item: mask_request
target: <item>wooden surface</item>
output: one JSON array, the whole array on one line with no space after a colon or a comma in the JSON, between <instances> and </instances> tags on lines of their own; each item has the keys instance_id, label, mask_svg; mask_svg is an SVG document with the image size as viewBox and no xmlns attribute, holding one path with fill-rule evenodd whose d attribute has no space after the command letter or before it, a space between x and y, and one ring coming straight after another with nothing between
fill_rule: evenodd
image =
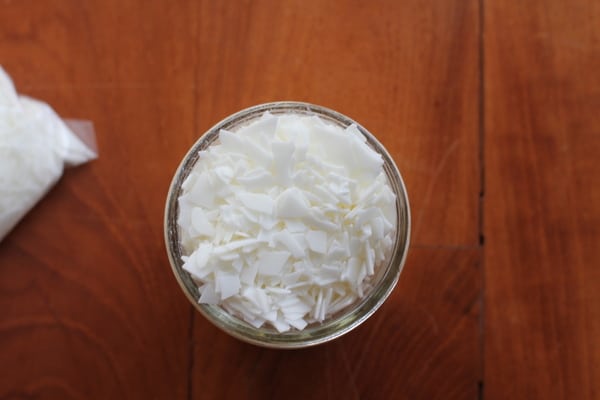
<instances>
[{"instance_id":1,"label":"wooden surface","mask_svg":"<svg viewBox=\"0 0 600 400\"><path fill-rule=\"evenodd\" d=\"M490 399L531 398L595 399L600 397L600 180L600 3L592 1L566 6L556 2L530 1L526 6L498 1L486 2L485 15L485 186L484 224L485 238L484 256L485 274L485 395Z\"/></svg>"},{"instance_id":2,"label":"wooden surface","mask_svg":"<svg viewBox=\"0 0 600 400\"><path fill-rule=\"evenodd\" d=\"M50 103L61 116L91 119L95 125L101 158L87 165L66 171L62 179L0 245L0 398L147 399L595 399L600 398L600 203L600 3L592 1L559 2L482 0L390 1L261 1L5 0L0 2L0 63L13 77L19 91ZM171 274L162 239L162 214L168 184L182 156L201 133L227 115L251 105L274 100L300 100L331 107L361 122L378 137L394 157L408 186L413 218L412 245L399 285L384 306L361 327L334 342L306 350L276 351L246 345L220 332L192 309Z\"/></svg>"}]
</instances>

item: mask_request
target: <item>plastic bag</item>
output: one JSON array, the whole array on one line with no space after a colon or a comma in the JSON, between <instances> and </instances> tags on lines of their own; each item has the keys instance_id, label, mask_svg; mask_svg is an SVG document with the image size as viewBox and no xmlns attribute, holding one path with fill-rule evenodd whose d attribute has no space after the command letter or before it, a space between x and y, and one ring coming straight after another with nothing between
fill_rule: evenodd
<instances>
[{"instance_id":1,"label":"plastic bag","mask_svg":"<svg viewBox=\"0 0 600 400\"><path fill-rule=\"evenodd\" d=\"M31 98L18 95L10 78L0 66L0 242L18 222L45 194L62 176L64 167L80 165L97 157L94 132L91 122L74 120L64 122L49 105Z\"/></svg>"}]
</instances>

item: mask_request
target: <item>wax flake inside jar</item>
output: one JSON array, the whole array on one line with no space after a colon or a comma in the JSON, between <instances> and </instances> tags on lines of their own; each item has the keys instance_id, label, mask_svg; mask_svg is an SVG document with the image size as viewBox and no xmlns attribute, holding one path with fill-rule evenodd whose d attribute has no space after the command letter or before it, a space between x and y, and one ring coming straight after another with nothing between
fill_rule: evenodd
<instances>
[{"instance_id":1,"label":"wax flake inside jar","mask_svg":"<svg viewBox=\"0 0 600 400\"><path fill-rule=\"evenodd\" d=\"M367 144L365 138L354 124L344 128L329 123L318 117L292 114L276 115L265 113L261 118L232 132L222 129L216 142L200 152L198 160L182 185L178 219L185 268L198 285L200 303L219 305L231 314L258 328L266 324L282 332L292 329L303 330L308 324L319 323L354 304L367 294L378 271L385 263L392 251L396 226L396 199L383 168L383 158Z\"/></svg>"}]
</instances>

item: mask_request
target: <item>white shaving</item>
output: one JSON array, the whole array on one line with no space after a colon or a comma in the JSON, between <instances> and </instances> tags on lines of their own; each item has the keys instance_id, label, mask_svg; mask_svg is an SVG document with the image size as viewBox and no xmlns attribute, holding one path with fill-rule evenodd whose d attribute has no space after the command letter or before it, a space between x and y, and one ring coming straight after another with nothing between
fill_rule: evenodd
<instances>
[{"instance_id":1,"label":"white shaving","mask_svg":"<svg viewBox=\"0 0 600 400\"><path fill-rule=\"evenodd\" d=\"M183 185L183 193L179 200L179 226L185 255L184 266L199 286L201 304L218 304L230 313L257 327L267 324L282 332L292 329L302 330L311 323L321 322L355 303L369 291L378 269L391 254L396 226L395 196L388 183L381 156L369 147L364 137L354 124L345 129L327 123L319 118L291 114L276 116L266 113L258 120L233 132L222 130L218 141L199 153L199 159Z\"/></svg>"},{"instance_id":2,"label":"white shaving","mask_svg":"<svg viewBox=\"0 0 600 400\"><path fill-rule=\"evenodd\" d=\"M50 188L61 176L65 165L74 166L84 163L96 157L95 153L83 143L77 137L48 105L33 99L18 95L10 78L0 66L0 241L8 233L27 212Z\"/></svg>"}]
</instances>

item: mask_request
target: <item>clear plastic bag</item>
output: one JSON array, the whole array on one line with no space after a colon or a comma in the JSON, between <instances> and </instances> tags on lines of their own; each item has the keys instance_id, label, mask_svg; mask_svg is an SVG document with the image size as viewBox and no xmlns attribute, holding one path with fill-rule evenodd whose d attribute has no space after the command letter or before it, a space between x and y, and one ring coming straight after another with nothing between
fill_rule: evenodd
<instances>
[{"instance_id":1,"label":"clear plastic bag","mask_svg":"<svg viewBox=\"0 0 600 400\"><path fill-rule=\"evenodd\" d=\"M0 242L18 222L46 193L62 177L64 166L77 166L97 157L93 127L90 121L71 120L63 121L48 104L25 96L18 96L12 81L0 66Z\"/></svg>"}]
</instances>

